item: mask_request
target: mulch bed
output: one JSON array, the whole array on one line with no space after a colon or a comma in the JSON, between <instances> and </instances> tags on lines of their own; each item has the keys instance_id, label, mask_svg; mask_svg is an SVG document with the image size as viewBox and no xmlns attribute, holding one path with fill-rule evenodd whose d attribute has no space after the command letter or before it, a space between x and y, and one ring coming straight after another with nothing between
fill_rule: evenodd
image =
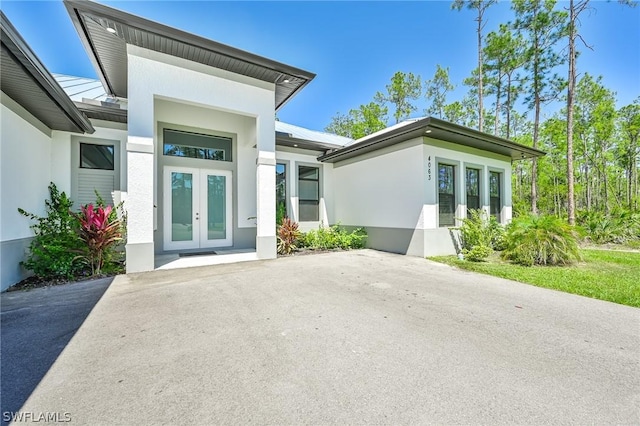
<instances>
[{"instance_id":1,"label":"mulch bed","mask_svg":"<svg viewBox=\"0 0 640 426\"><path fill-rule=\"evenodd\" d=\"M116 275L118 274L103 274L99 276L93 276L79 277L69 280L63 278L57 279L46 279L39 277L33 276L26 278L23 280L5 290L6 292L21 291L27 291L32 289L56 286L61 285L92 280Z\"/></svg>"}]
</instances>

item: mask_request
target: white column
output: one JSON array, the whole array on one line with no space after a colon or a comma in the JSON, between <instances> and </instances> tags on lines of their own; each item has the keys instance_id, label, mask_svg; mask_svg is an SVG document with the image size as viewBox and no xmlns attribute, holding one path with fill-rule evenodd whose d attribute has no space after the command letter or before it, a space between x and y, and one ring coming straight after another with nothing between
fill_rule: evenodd
<instances>
[{"instance_id":1,"label":"white column","mask_svg":"<svg viewBox=\"0 0 640 426\"><path fill-rule=\"evenodd\" d=\"M144 83L146 77L135 71L135 67L130 67L129 74L128 122L127 159L127 198L124 206L127 212L127 222L126 267L127 273L150 271L154 269L154 207L155 181L154 136L154 107L153 96Z\"/></svg>"},{"instance_id":2,"label":"white column","mask_svg":"<svg viewBox=\"0 0 640 426\"><path fill-rule=\"evenodd\" d=\"M257 118L257 147L258 153L256 174L257 220L256 251L259 259L271 259L277 257L276 238L276 203L275 168L276 164L275 149L275 122L272 114L268 117L262 115Z\"/></svg>"}]
</instances>

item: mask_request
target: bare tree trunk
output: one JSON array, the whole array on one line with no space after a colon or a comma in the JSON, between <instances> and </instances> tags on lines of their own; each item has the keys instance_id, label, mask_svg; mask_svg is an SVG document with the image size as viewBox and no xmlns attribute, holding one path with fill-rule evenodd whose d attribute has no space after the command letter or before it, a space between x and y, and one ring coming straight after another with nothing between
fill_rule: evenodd
<instances>
[{"instance_id":1,"label":"bare tree trunk","mask_svg":"<svg viewBox=\"0 0 640 426\"><path fill-rule=\"evenodd\" d=\"M478 10L478 25L477 29L478 51L478 108L479 112L478 129L481 133L483 130L483 121L484 117L483 104L483 73L482 36L482 26L483 12L480 7Z\"/></svg>"},{"instance_id":2,"label":"bare tree trunk","mask_svg":"<svg viewBox=\"0 0 640 426\"><path fill-rule=\"evenodd\" d=\"M567 183L568 187L567 194L567 201L568 223L574 226L576 222L574 184L573 159L574 104L576 77L576 49L575 45L576 31L576 12L574 0L570 0L569 47L569 68L567 98ZM588 178L586 181L588 186Z\"/></svg>"},{"instance_id":3,"label":"bare tree trunk","mask_svg":"<svg viewBox=\"0 0 640 426\"><path fill-rule=\"evenodd\" d=\"M537 201L538 196L537 191L537 172L538 160L535 156L532 160L531 181L531 209L533 214L538 214ZM540 111L540 100L536 95L535 108L535 114L533 134L533 148L537 148L538 142L539 129Z\"/></svg>"},{"instance_id":4,"label":"bare tree trunk","mask_svg":"<svg viewBox=\"0 0 640 426\"><path fill-rule=\"evenodd\" d=\"M511 94L512 78L511 73L507 73L507 89L506 112L506 139L509 139L510 135L510 125L511 125L510 121L511 109L511 100L512 92Z\"/></svg>"},{"instance_id":5,"label":"bare tree trunk","mask_svg":"<svg viewBox=\"0 0 640 426\"><path fill-rule=\"evenodd\" d=\"M497 92L496 97L495 123L494 124L494 134L495 136L499 136L499 115L500 107L501 85L501 77L502 76L498 75L498 80L496 92Z\"/></svg>"}]
</instances>

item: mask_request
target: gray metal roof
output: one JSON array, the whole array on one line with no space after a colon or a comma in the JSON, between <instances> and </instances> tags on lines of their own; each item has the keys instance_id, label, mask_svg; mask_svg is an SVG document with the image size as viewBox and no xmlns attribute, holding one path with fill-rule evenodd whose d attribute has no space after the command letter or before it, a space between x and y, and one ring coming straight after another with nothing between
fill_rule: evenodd
<instances>
[{"instance_id":1,"label":"gray metal roof","mask_svg":"<svg viewBox=\"0 0 640 426\"><path fill-rule=\"evenodd\" d=\"M130 44L225 70L275 84L275 108L279 108L314 78L315 74L244 51L192 34L93 2L76 0L65 0L64 3L102 82L110 95L127 99L127 64L126 45Z\"/></svg>"},{"instance_id":2,"label":"gray metal roof","mask_svg":"<svg viewBox=\"0 0 640 426\"><path fill-rule=\"evenodd\" d=\"M87 117L82 114L69 98L26 43L4 14L0 11L1 43L1 54L2 74L0 79L2 91L28 111L50 129L84 133L93 133L94 129Z\"/></svg>"},{"instance_id":3,"label":"gray metal roof","mask_svg":"<svg viewBox=\"0 0 640 426\"><path fill-rule=\"evenodd\" d=\"M85 99L89 99L101 101L106 101L109 97L100 81L92 78L88 78L72 76L56 73L51 73L57 82L71 99L76 102L81 102Z\"/></svg>"},{"instance_id":4,"label":"gray metal roof","mask_svg":"<svg viewBox=\"0 0 640 426\"><path fill-rule=\"evenodd\" d=\"M544 156L545 152L498 137L432 117L408 120L357 140L351 144L323 155L318 160L333 163L351 158L408 140L420 137L426 137L470 147L506 156L514 160Z\"/></svg>"},{"instance_id":5,"label":"gray metal roof","mask_svg":"<svg viewBox=\"0 0 640 426\"><path fill-rule=\"evenodd\" d=\"M349 138L329 133L307 129L280 121L276 121L275 124L276 134L282 136L286 136L293 139L311 141L317 142L332 147L330 148L342 147L354 141Z\"/></svg>"}]
</instances>

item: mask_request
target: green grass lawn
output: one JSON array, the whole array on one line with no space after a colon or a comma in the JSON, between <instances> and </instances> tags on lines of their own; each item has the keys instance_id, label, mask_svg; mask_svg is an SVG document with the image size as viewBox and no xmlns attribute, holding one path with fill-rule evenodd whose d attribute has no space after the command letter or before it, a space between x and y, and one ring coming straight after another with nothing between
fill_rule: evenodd
<instances>
[{"instance_id":1,"label":"green grass lawn","mask_svg":"<svg viewBox=\"0 0 640 426\"><path fill-rule=\"evenodd\" d=\"M479 262L462 261L453 256L432 257L428 259L468 270L513 280L538 286L636 307L640 307L640 253L606 250L586 249L581 251L584 260L576 265L565 267L535 266L527 267L511 264L501 260L497 254L492 255L487 262Z\"/></svg>"}]
</instances>

